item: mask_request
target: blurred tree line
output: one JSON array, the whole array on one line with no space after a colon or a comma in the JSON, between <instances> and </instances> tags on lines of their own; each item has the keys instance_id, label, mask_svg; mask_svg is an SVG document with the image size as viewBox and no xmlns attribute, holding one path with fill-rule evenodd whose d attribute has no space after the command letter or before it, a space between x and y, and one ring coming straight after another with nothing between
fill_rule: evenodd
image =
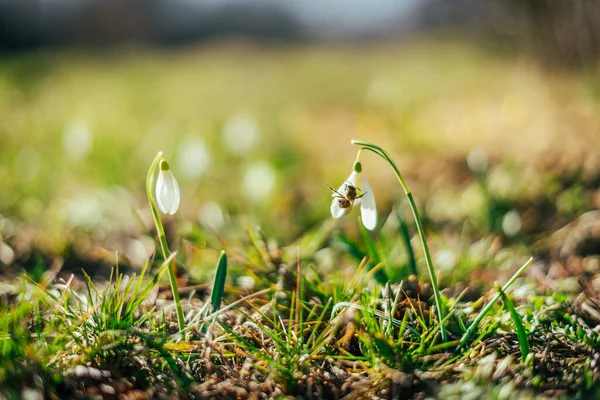
<instances>
[{"instance_id":1,"label":"blurred tree line","mask_svg":"<svg viewBox=\"0 0 600 400\"><path fill-rule=\"evenodd\" d=\"M521 9L527 20L529 29L528 36L531 41L531 46L534 51L545 63L553 66L578 67L595 64L600 54L600 2L595 0L578 0L566 1L544 0L513 0L515 7Z\"/></svg>"},{"instance_id":2,"label":"blurred tree line","mask_svg":"<svg viewBox=\"0 0 600 400\"><path fill-rule=\"evenodd\" d=\"M600 53L600 0L489 0L398 0L392 8L388 0L375 0L354 8L339 1L323 2L315 0L303 0L303 13L299 13L298 1L252 0L196 1L188 0L0 0L0 50L8 52L58 46L73 46L98 47L137 43L156 45L176 45L225 36L248 37L253 39L282 41L331 40L324 32L332 26L345 24L352 13L365 20L359 27L349 26L334 40L393 40L423 34L460 34L487 43L495 43L536 55L546 65L553 67L578 67L594 65ZM375 14L377 7L393 10L392 15L384 21ZM312 23L320 18L321 25Z\"/></svg>"}]
</instances>

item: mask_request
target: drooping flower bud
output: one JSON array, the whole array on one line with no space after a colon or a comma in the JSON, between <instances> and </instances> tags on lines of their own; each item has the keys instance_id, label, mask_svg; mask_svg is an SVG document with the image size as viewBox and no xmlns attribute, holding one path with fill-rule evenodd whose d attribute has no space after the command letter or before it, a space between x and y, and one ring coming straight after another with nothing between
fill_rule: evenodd
<instances>
[{"instance_id":1,"label":"drooping flower bud","mask_svg":"<svg viewBox=\"0 0 600 400\"><path fill-rule=\"evenodd\" d=\"M162 213L172 215L176 213L179 207L180 201L180 192L178 184L170 168L169 163L165 160L161 160L160 162L158 178L156 184L155 196L158 207Z\"/></svg>"}]
</instances>

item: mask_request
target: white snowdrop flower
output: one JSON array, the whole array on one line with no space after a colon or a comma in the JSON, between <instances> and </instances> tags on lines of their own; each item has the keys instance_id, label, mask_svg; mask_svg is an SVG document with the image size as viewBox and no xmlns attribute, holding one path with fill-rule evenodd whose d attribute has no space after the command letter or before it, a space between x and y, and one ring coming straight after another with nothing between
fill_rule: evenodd
<instances>
[{"instance_id":1,"label":"white snowdrop flower","mask_svg":"<svg viewBox=\"0 0 600 400\"><path fill-rule=\"evenodd\" d=\"M133 266L140 268L143 267L144 263L151 257L154 250L155 250L154 243L148 240L148 237L142 237L140 240L134 239L129 240L126 244L125 248L124 253L129 260Z\"/></svg>"},{"instance_id":2,"label":"white snowdrop flower","mask_svg":"<svg viewBox=\"0 0 600 400\"><path fill-rule=\"evenodd\" d=\"M261 202L267 200L271 195L275 188L276 180L276 172L270 164L266 162L257 162L248 167L243 177L242 186L243 191L249 199L255 202Z\"/></svg>"},{"instance_id":3,"label":"white snowdrop flower","mask_svg":"<svg viewBox=\"0 0 600 400\"><path fill-rule=\"evenodd\" d=\"M0 263L1 263L5 265L12 265L13 262L15 258L15 253L13 249L5 243L0 241Z\"/></svg>"},{"instance_id":4,"label":"white snowdrop flower","mask_svg":"<svg viewBox=\"0 0 600 400\"><path fill-rule=\"evenodd\" d=\"M74 161L79 161L83 160L88 156L92 149L93 143L93 134L86 120L82 118L76 118L67 125L63 133L63 149L69 158Z\"/></svg>"},{"instance_id":5,"label":"white snowdrop flower","mask_svg":"<svg viewBox=\"0 0 600 400\"><path fill-rule=\"evenodd\" d=\"M457 262L457 257L456 253L451 250L445 249L446 250L441 250L436 253L435 258L436 260L435 265L441 270L450 271L456 266Z\"/></svg>"},{"instance_id":6,"label":"white snowdrop flower","mask_svg":"<svg viewBox=\"0 0 600 400\"><path fill-rule=\"evenodd\" d=\"M160 162L159 172L155 190L156 201L158 206L162 213L171 215L175 214L178 209L180 202L180 192L178 184L173 174L167 161L162 159Z\"/></svg>"},{"instance_id":7,"label":"white snowdrop flower","mask_svg":"<svg viewBox=\"0 0 600 400\"><path fill-rule=\"evenodd\" d=\"M181 141L178 151L178 170L183 173L183 179L192 180L198 179L203 175L210 165L211 161L211 155L202 138L191 136Z\"/></svg>"},{"instance_id":8,"label":"white snowdrop flower","mask_svg":"<svg viewBox=\"0 0 600 400\"><path fill-rule=\"evenodd\" d=\"M257 124L251 115L247 114L238 114L229 118L224 125L222 129L222 138L224 143L230 152L235 155L242 156L249 153L255 146L259 138L259 132Z\"/></svg>"},{"instance_id":9,"label":"white snowdrop flower","mask_svg":"<svg viewBox=\"0 0 600 400\"><path fill-rule=\"evenodd\" d=\"M366 179L361 175L362 169L361 163L358 160L354 165L353 171L345 182L336 190L331 187L333 199L330 208L331 213L334 218L340 218L350 212L354 205L360 205L362 222L365 227L370 230L375 230L377 223L377 212L375 198L371 187Z\"/></svg>"},{"instance_id":10,"label":"white snowdrop flower","mask_svg":"<svg viewBox=\"0 0 600 400\"><path fill-rule=\"evenodd\" d=\"M198 212L198 218L201 223L206 226L214 230L218 230L225 225L225 219L221 207L217 203L213 202L205 202L200 208Z\"/></svg>"},{"instance_id":11,"label":"white snowdrop flower","mask_svg":"<svg viewBox=\"0 0 600 400\"><path fill-rule=\"evenodd\" d=\"M255 279L251 276L242 276L237 279L238 286L239 288L243 290L253 290L255 286Z\"/></svg>"},{"instance_id":12,"label":"white snowdrop flower","mask_svg":"<svg viewBox=\"0 0 600 400\"><path fill-rule=\"evenodd\" d=\"M515 210L511 210L505 214L502 220L502 229L507 236L512 237L517 235L521 231L522 223L521 217L519 213Z\"/></svg>"},{"instance_id":13,"label":"white snowdrop flower","mask_svg":"<svg viewBox=\"0 0 600 400\"><path fill-rule=\"evenodd\" d=\"M487 152L482 147L477 147L471 150L467 156L467 164L470 170L475 173L481 174L485 173L488 169L489 165L489 158Z\"/></svg>"},{"instance_id":14,"label":"white snowdrop flower","mask_svg":"<svg viewBox=\"0 0 600 400\"><path fill-rule=\"evenodd\" d=\"M66 220L67 225L72 228L79 227L90 229L97 227L105 217L105 211L102 200L100 198L100 192L96 192L92 194L81 194L65 202L63 210Z\"/></svg>"}]
</instances>

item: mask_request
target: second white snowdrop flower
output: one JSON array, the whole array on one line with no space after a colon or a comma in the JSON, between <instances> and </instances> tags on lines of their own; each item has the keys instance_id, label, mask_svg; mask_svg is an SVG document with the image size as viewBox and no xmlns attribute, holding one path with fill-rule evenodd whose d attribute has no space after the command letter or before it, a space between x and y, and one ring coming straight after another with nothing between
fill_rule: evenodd
<instances>
[{"instance_id":1,"label":"second white snowdrop flower","mask_svg":"<svg viewBox=\"0 0 600 400\"><path fill-rule=\"evenodd\" d=\"M357 160L354 164L353 171L344 183L336 190L331 187L333 199L330 208L332 216L337 219L349 213L354 206L360 204L362 222L365 227L370 230L375 230L377 223L377 212L375 198L372 189L367 180L362 174L362 164Z\"/></svg>"},{"instance_id":2,"label":"second white snowdrop flower","mask_svg":"<svg viewBox=\"0 0 600 400\"><path fill-rule=\"evenodd\" d=\"M155 189L155 195L157 204L162 213L172 215L176 213L179 207L180 201L180 192L178 184L170 168L169 163L165 160L161 160L160 163L158 177Z\"/></svg>"}]
</instances>

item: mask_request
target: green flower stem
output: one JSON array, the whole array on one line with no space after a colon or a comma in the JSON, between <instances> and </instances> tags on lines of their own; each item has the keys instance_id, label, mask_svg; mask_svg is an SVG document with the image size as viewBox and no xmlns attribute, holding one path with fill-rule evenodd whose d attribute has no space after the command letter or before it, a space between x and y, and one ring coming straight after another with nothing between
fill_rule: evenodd
<instances>
[{"instance_id":1,"label":"green flower stem","mask_svg":"<svg viewBox=\"0 0 600 400\"><path fill-rule=\"evenodd\" d=\"M506 292L510 287L516 280L528 267L532 262L534 258L530 258L506 283L501 289L492 299L481 311L463 335L458 346L457 350L462 348L467 342L474 333L482 319L488 314L491 309L495 304L502 296L502 292Z\"/></svg>"},{"instance_id":2,"label":"green flower stem","mask_svg":"<svg viewBox=\"0 0 600 400\"><path fill-rule=\"evenodd\" d=\"M157 166L162 159L162 152L159 151L148 172L146 184L146 188L148 200L151 207L152 214L156 227L163 259L167 260L171 253L168 246L164 229L156 204L152 190L154 189L155 171ZM168 274L176 309L179 330L182 331L185 327L185 322L180 300L176 278L173 263L175 261L171 261L168 265Z\"/></svg>"},{"instance_id":3,"label":"green flower stem","mask_svg":"<svg viewBox=\"0 0 600 400\"><path fill-rule=\"evenodd\" d=\"M162 159L162 152L159 152L157 155L150 168L147 177L146 186L147 196L150 204L153 217L156 227L161 247L161 251L163 259L167 259L170 254L166 238L166 236L156 204L152 190L154 186L154 174L156 167Z\"/></svg>"},{"instance_id":4,"label":"green flower stem","mask_svg":"<svg viewBox=\"0 0 600 400\"><path fill-rule=\"evenodd\" d=\"M360 140L352 140L351 143L360 146L364 149L369 150L380 156L391 166L409 201L423 249L434 295L440 326L441 337L443 342L447 341L447 336L444 319L444 311L439 290L437 279L431 258L420 216L415 202L411 192L406 182L402 176L397 166L386 151L380 147L372 143Z\"/></svg>"}]
</instances>

